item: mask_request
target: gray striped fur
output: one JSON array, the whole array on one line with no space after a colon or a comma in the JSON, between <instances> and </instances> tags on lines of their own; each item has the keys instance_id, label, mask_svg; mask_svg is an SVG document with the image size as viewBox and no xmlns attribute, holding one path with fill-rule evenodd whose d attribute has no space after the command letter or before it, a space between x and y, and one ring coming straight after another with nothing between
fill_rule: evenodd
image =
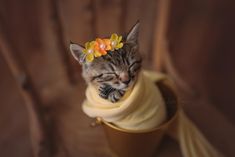
<instances>
[{"instance_id":1,"label":"gray striped fur","mask_svg":"<svg viewBox=\"0 0 235 157\"><path fill-rule=\"evenodd\" d=\"M114 51L110 51L104 56L96 58L91 62L89 63L86 62L82 64L83 68L82 74L87 83L91 83L96 86L100 89L98 90L99 94L102 98L107 99L112 102L116 102L120 100L123 96L125 94L126 90L132 87L136 81L139 72L141 68L141 57L139 53L138 38L139 23L137 23L131 30L128 34L126 38L123 39L124 46L120 49ZM75 49L71 48L71 52L72 52L75 59L79 60L81 55L79 53L81 48L77 48ZM76 45L73 47L77 47L80 45Z\"/></svg>"}]
</instances>

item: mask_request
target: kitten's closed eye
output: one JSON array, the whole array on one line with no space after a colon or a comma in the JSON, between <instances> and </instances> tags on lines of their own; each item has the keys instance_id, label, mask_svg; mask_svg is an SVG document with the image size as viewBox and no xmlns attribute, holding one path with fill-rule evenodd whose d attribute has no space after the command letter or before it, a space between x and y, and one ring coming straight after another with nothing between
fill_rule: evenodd
<instances>
[{"instance_id":1,"label":"kitten's closed eye","mask_svg":"<svg viewBox=\"0 0 235 157\"><path fill-rule=\"evenodd\" d=\"M138 61L136 61L132 63L129 67L129 72L132 77L141 67L141 60Z\"/></svg>"},{"instance_id":2,"label":"kitten's closed eye","mask_svg":"<svg viewBox=\"0 0 235 157\"><path fill-rule=\"evenodd\" d=\"M103 77L102 80L98 81L99 82L105 82L113 80L115 78L112 76L105 76L107 77Z\"/></svg>"},{"instance_id":3,"label":"kitten's closed eye","mask_svg":"<svg viewBox=\"0 0 235 157\"><path fill-rule=\"evenodd\" d=\"M97 80L97 82L105 82L110 81L116 78L117 77L118 77L116 73L105 73L103 74L97 75L93 77L92 81Z\"/></svg>"},{"instance_id":4,"label":"kitten's closed eye","mask_svg":"<svg viewBox=\"0 0 235 157\"><path fill-rule=\"evenodd\" d=\"M90 81L93 81L102 77L104 75L102 74L98 74L100 75L93 76Z\"/></svg>"}]
</instances>

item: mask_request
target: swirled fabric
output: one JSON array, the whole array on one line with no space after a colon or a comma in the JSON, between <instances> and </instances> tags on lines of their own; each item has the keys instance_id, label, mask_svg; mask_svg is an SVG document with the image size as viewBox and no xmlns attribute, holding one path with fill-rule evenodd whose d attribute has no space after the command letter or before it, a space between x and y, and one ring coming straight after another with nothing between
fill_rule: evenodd
<instances>
[{"instance_id":1,"label":"swirled fabric","mask_svg":"<svg viewBox=\"0 0 235 157\"><path fill-rule=\"evenodd\" d=\"M160 73L151 72L147 71L142 71L139 75L138 79L133 88L129 90L121 100L116 103L112 103L109 101L104 99L99 96L96 88L89 84L86 93L86 99L82 106L83 111L89 116L94 118L97 117L101 117L104 121L111 122L115 125L121 128L129 130L146 130L151 129L158 126L166 121L167 114L164 100L159 89L155 84L155 82L165 79L168 79L167 76ZM177 126L173 129L170 127L173 130L168 130L168 133L177 139L179 143L182 153L184 157L220 157L224 156L221 154L212 146L195 125L185 114L181 108L178 115Z\"/></svg>"}]
</instances>

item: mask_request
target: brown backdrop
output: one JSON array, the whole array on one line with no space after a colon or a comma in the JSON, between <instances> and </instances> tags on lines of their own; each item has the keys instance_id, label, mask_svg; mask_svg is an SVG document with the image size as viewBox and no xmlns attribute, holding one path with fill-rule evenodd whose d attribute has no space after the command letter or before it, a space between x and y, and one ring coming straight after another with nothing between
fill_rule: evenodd
<instances>
[{"instance_id":1,"label":"brown backdrop","mask_svg":"<svg viewBox=\"0 0 235 157\"><path fill-rule=\"evenodd\" d=\"M0 74L1 78L0 85L0 156L23 157L29 156L33 154L29 126L37 130L33 130L34 140L34 144L43 139L47 142L42 144L42 148L50 148L49 154L55 154L62 156L84 156L89 157L110 156L110 152L101 128L89 129L90 120L81 112L80 105L84 97L85 84L80 75L81 68L72 58L68 50L69 40L82 44L97 37L107 36L114 32L120 33L127 32L132 25L139 19L141 23L140 42L141 52L144 58L144 66L154 70L159 69L166 72L174 78L183 92L182 101L189 115L213 144L228 156L234 156L235 127L234 107L235 101L235 74L234 70L235 64L234 46L235 26L234 16L235 4L232 0L206 0L202 1L192 0L172 0L168 10L165 6L168 1L152 0L60 0L36 0L32 1L28 0L15 1L11 0L0 0ZM180 156L178 147L173 141L166 139L163 143L159 156ZM170 54L167 58L162 52L158 52L161 38L162 24L163 20L168 20L166 30ZM169 20L164 19L164 10L169 11ZM39 129L42 131L40 135Z\"/></svg>"}]
</instances>

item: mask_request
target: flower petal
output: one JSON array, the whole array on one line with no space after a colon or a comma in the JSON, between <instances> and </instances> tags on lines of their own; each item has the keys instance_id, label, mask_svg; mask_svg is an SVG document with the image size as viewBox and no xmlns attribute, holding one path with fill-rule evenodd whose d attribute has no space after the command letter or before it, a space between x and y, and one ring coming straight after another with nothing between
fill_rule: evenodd
<instances>
[{"instance_id":1,"label":"flower petal","mask_svg":"<svg viewBox=\"0 0 235 157\"><path fill-rule=\"evenodd\" d=\"M93 47L98 43L96 41L92 41L91 43L90 41L90 45L91 49Z\"/></svg>"},{"instance_id":2,"label":"flower petal","mask_svg":"<svg viewBox=\"0 0 235 157\"><path fill-rule=\"evenodd\" d=\"M106 46L110 45L111 43L110 39L103 39L104 42Z\"/></svg>"},{"instance_id":3,"label":"flower petal","mask_svg":"<svg viewBox=\"0 0 235 157\"><path fill-rule=\"evenodd\" d=\"M99 51L100 47L99 48L99 44L96 44L94 47L95 52L96 51Z\"/></svg>"},{"instance_id":4,"label":"flower petal","mask_svg":"<svg viewBox=\"0 0 235 157\"><path fill-rule=\"evenodd\" d=\"M119 43L116 47L117 49L118 47L118 49L123 47L123 43Z\"/></svg>"},{"instance_id":5,"label":"flower petal","mask_svg":"<svg viewBox=\"0 0 235 157\"><path fill-rule=\"evenodd\" d=\"M110 40L114 40L114 34L112 34L110 38Z\"/></svg>"},{"instance_id":6,"label":"flower petal","mask_svg":"<svg viewBox=\"0 0 235 157\"><path fill-rule=\"evenodd\" d=\"M112 49L111 45L107 45L106 48L106 50L111 50Z\"/></svg>"},{"instance_id":7,"label":"flower petal","mask_svg":"<svg viewBox=\"0 0 235 157\"><path fill-rule=\"evenodd\" d=\"M83 52L85 55L87 53L87 49L83 49L82 53Z\"/></svg>"},{"instance_id":8,"label":"flower petal","mask_svg":"<svg viewBox=\"0 0 235 157\"><path fill-rule=\"evenodd\" d=\"M106 55L107 53L107 51L103 50L98 51L103 55Z\"/></svg>"},{"instance_id":9,"label":"flower petal","mask_svg":"<svg viewBox=\"0 0 235 157\"><path fill-rule=\"evenodd\" d=\"M122 36L119 36L118 38L118 42L121 42L122 38Z\"/></svg>"},{"instance_id":10,"label":"flower petal","mask_svg":"<svg viewBox=\"0 0 235 157\"><path fill-rule=\"evenodd\" d=\"M99 44L102 44L103 42L104 41L100 38L96 38L96 42Z\"/></svg>"},{"instance_id":11,"label":"flower petal","mask_svg":"<svg viewBox=\"0 0 235 157\"><path fill-rule=\"evenodd\" d=\"M94 58L94 55L92 54L88 54L86 55L86 59L88 62L92 62Z\"/></svg>"},{"instance_id":12,"label":"flower petal","mask_svg":"<svg viewBox=\"0 0 235 157\"><path fill-rule=\"evenodd\" d=\"M99 51L95 51L94 54L95 57L100 57L102 55Z\"/></svg>"},{"instance_id":13,"label":"flower petal","mask_svg":"<svg viewBox=\"0 0 235 157\"><path fill-rule=\"evenodd\" d=\"M113 35L113 40L118 40L118 36L115 32Z\"/></svg>"},{"instance_id":14,"label":"flower petal","mask_svg":"<svg viewBox=\"0 0 235 157\"><path fill-rule=\"evenodd\" d=\"M88 49L90 44L91 43L87 42L85 44L85 48Z\"/></svg>"}]
</instances>

